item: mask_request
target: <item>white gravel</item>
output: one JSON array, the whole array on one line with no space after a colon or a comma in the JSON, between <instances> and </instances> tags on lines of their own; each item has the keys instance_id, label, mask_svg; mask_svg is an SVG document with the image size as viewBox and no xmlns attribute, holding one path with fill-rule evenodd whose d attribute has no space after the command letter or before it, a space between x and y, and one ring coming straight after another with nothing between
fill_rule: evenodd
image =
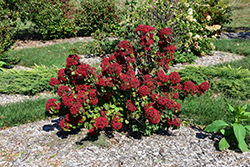
<instances>
[{"instance_id":1,"label":"white gravel","mask_svg":"<svg viewBox=\"0 0 250 167\"><path fill-rule=\"evenodd\" d=\"M62 134L57 128L58 119L45 120L27 124L5 130L0 131L0 166L82 166L97 167L101 166L114 167L144 167L181 166L185 167L194 166L209 166L232 167L249 166L250 162L250 152L239 153L232 150L218 151L214 145L218 138L193 127L186 127L182 126L179 130L170 131L168 135L155 134L149 137L145 136L136 136L128 135L118 132L113 132L113 136L105 141L109 147L98 147L92 143L86 144L86 141L91 141L87 135L87 130L83 129L78 133L72 135ZM63 140L60 136L64 136Z\"/></svg>"}]
</instances>

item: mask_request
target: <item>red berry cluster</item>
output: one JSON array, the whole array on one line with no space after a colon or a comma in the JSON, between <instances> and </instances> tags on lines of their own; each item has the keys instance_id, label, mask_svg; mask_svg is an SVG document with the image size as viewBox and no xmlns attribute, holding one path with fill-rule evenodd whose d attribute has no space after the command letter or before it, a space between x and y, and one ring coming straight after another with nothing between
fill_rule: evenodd
<instances>
[{"instance_id":1,"label":"red berry cluster","mask_svg":"<svg viewBox=\"0 0 250 167\"><path fill-rule=\"evenodd\" d=\"M177 93L172 93L171 96L173 99L179 99L179 94Z\"/></svg>"},{"instance_id":2,"label":"red berry cluster","mask_svg":"<svg viewBox=\"0 0 250 167\"><path fill-rule=\"evenodd\" d=\"M46 109L48 112L52 114L54 109L56 111L60 109L60 103L56 101L58 100L56 99L52 98L48 100L46 104Z\"/></svg>"},{"instance_id":3,"label":"red berry cluster","mask_svg":"<svg viewBox=\"0 0 250 167\"><path fill-rule=\"evenodd\" d=\"M62 85L58 88L57 93L61 98L62 96L62 95L72 91L68 86Z\"/></svg>"},{"instance_id":4,"label":"red berry cluster","mask_svg":"<svg viewBox=\"0 0 250 167\"><path fill-rule=\"evenodd\" d=\"M137 110L137 109L131 100L129 100L126 102L126 106L129 111L133 111L132 112Z\"/></svg>"},{"instance_id":5,"label":"red berry cluster","mask_svg":"<svg viewBox=\"0 0 250 167\"><path fill-rule=\"evenodd\" d=\"M83 119L82 115L85 111L83 105L83 104L87 103L90 105L97 105L98 101L97 95L98 93L96 89L91 89L92 86L91 83L85 81L91 76L96 76L95 68L91 68L89 64L80 63L80 58L76 55L70 55L67 59L67 63L66 68L60 69L58 72L58 79L54 78L51 79L50 84L56 86L62 84L57 90L58 95L62 98L62 104L56 101L56 104L63 105L62 109L64 109L64 113L68 116L61 120L60 125L61 129L68 129L70 124L73 125L78 125L74 122L83 123L82 119ZM51 101L49 100L46 105L46 109L51 105ZM66 85L71 85L70 87Z\"/></svg>"},{"instance_id":6,"label":"red berry cluster","mask_svg":"<svg viewBox=\"0 0 250 167\"><path fill-rule=\"evenodd\" d=\"M52 86L56 86L61 84L61 82L56 78L51 78L50 82L48 83Z\"/></svg>"},{"instance_id":7,"label":"red berry cluster","mask_svg":"<svg viewBox=\"0 0 250 167\"><path fill-rule=\"evenodd\" d=\"M160 86L163 86L168 83L169 76L167 76L163 70L160 70L157 74L158 76L154 79L156 80L156 84Z\"/></svg>"},{"instance_id":8,"label":"red berry cluster","mask_svg":"<svg viewBox=\"0 0 250 167\"><path fill-rule=\"evenodd\" d=\"M115 116L112 122L111 121L111 126L116 130L120 130L122 127L121 119L120 116L116 115Z\"/></svg>"},{"instance_id":9,"label":"red berry cluster","mask_svg":"<svg viewBox=\"0 0 250 167\"><path fill-rule=\"evenodd\" d=\"M70 128L70 123L67 122L66 119L62 119L59 123L59 127L63 130L69 130Z\"/></svg>"},{"instance_id":10,"label":"red berry cluster","mask_svg":"<svg viewBox=\"0 0 250 167\"><path fill-rule=\"evenodd\" d=\"M77 102L73 104L70 109L70 113L74 116L76 116L80 113L78 112L84 112L83 106L82 106L80 102Z\"/></svg>"},{"instance_id":11,"label":"red berry cluster","mask_svg":"<svg viewBox=\"0 0 250 167\"><path fill-rule=\"evenodd\" d=\"M79 92L80 91L89 91L87 90L91 89L92 86L91 85L83 84L76 84L75 89L75 91Z\"/></svg>"},{"instance_id":12,"label":"red berry cluster","mask_svg":"<svg viewBox=\"0 0 250 167\"><path fill-rule=\"evenodd\" d=\"M80 60L79 56L75 55L69 55L67 59L66 60L67 64L66 65L67 68L78 65L79 64L79 60Z\"/></svg>"},{"instance_id":13,"label":"red berry cluster","mask_svg":"<svg viewBox=\"0 0 250 167\"><path fill-rule=\"evenodd\" d=\"M150 123L153 124L158 124L160 121L160 116L158 110L157 110L153 108L149 108L149 109L145 111L145 114L149 120Z\"/></svg>"},{"instance_id":14,"label":"red berry cluster","mask_svg":"<svg viewBox=\"0 0 250 167\"><path fill-rule=\"evenodd\" d=\"M195 86L195 84L193 82L189 81L185 82L184 85L183 90L184 90L183 94L187 94L188 93L193 95L196 94L200 95L202 94L209 89L209 85L208 82L204 82L200 85Z\"/></svg>"},{"instance_id":15,"label":"red berry cluster","mask_svg":"<svg viewBox=\"0 0 250 167\"><path fill-rule=\"evenodd\" d=\"M178 118L174 115L174 117L169 117L171 118L167 119L167 124L168 122L169 126L174 126L179 127L181 123L180 119Z\"/></svg>"},{"instance_id":16,"label":"red berry cluster","mask_svg":"<svg viewBox=\"0 0 250 167\"><path fill-rule=\"evenodd\" d=\"M124 52L121 53L125 56L131 54L133 54L133 48L130 42L124 40L124 41L119 42L118 47L120 49Z\"/></svg>"},{"instance_id":17,"label":"red berry cluster","mask_svg":"<svg viewBox=\"0 0 250 167\"><path fill-rule=\"evenodd\" d=\"M91 70L91 68L89 64L83 64L79 65L75 73L77 75L81 77L82 79L87 78L89 77L89 73Z\"/></svg>"},{"instance_id":18,"label":"red berry cluster","mask_svg":"<svg viewBox=\"0 0 250 167\"><path fill-rule=\"evenodd\" d=\"M169 76L169 79L172 84L175 85L181 82L181 79L178 73L176 72L171 72Z\"/></svg>"},{"instance_id":19,"label":"red berry cluster","mask_svg":"<svg viewBox=\"0 0 250 167\"><path fill-rule=\"evenodd\" d=\"M147 86L143 85L144 86L139 87L139 92L138 90L139 97L144 97L150 94L151 92L149 88Z\"/></svg>"},{"instance_id":20,"label":"red berry cluster","mask_svg":"<svg viewBox=\"0 0 250 167\"><path fill-rule=\"evenodd\" d=\"M100 129L101 130L105 128L107 126L108 126L109 121L108 120L107 118L103 117L99 117L95 119L96 127Z\"/></svg>"},{"instance_id":21,"label":"red berry cluster","mask_svg":"<svg viewBox=\"0 0 250 167\"><path fill-rule=\"evenodd\" d=\"M95 124L93 124L91 129L89 129L89 135L94 136L98 134L98 128L93 125Z\"/></svg>"},{"instance_id":22,"label":"red berry cluster","mask_svg":"<svg viewBox=\"0 0 250 167\"><path fill-rule=\"evenodd\" d=\"M148 119L150 124L158 124L160 121L160 115L159 111L152 107L154 104L154 103L149 104L151 105L146 105L144 109L145 111L145 115Z\"/></svg>"},{"instance_id":23,"label":"red berry cluster","mask_svg":"<svg viewBox=\"0 0 250 167\"><path fill-rule=\"evenodd\" d=\"M83 118L80 116L78 116L76 117L70 114L66 114L65 117L65 119L61 121L65 123L63 124L69 124L69 123L75 126L76 125L79 123L83 123ZM63 129L62 126L61 129Z\"/></svg>"},{"instance_id":24,"label":"red berry cluster","mask_svg":"<svg viewBox=\"0 0 250 167\"><path fill-rule=\"evenodd\" d=\"M197 90L199 95L203 94L203 93L209 89L210 87L208 82L204 82L200 85L196 86L196 90Z\"/></svg>"},{"instance_id":25,"label":"red berry cluster","mask_svg":"<svg viewBox=\"0 0 250 167\"><path fill-rule=\"evenodd\" d=\"M154 38L153 40L154 34L152 33L156 30L154 28L147 25L140 25L136 28L136 32L137 34L140 38L140 44L141 46L145 46L147 47L153 44L154 42Z\"/></svg>"},{"instance_id":26,"label":"red berry cluster","mask_svg":"<svg viewBox=\"0 0 250 167\"><path fill-rule=\"evenodd\" d=\"M58 73L58 80L60 80L62 82L66 82L65 69L66 68L63 68L59 70Z\"/></svg>"}]
</instances>

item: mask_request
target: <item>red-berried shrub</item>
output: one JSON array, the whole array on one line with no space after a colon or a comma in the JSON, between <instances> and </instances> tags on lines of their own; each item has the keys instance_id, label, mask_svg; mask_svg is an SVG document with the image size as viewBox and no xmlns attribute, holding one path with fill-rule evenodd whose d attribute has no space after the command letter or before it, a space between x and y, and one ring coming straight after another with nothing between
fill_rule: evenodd
<instances>
[{"instance_id":1,"label":"red-berried shrub","mask_svg":"<svg viewBox=\"0 0 250 167\"><path fill-rule=\"evenodd\" d=\"M189 81L181 85L181 78L177 72L167 73L169 63L172 61L175 48L167 38L173 31L168 28L163 28L159 33L159 42L156 54L152 53L151 47L154 42L154 28L149 26L141 25L135 30L140 38L140 47L136 51L128 41L121 41L118 45L118 49L108 58L104 58L101 64L101 73L97 75L95 68L91 68L88 64L80 63L78 55L70 55L67 59L67 64L65 69L58 70L58 80L63 85L58 88L58 94L62 99L62 104L50 99L46 105L46 110L52 109L60 105L60 111L68 115L70 119L63 119L60 123L61 129L66 130L82 125L89 129L89 135L95 135L109 125L116 130L120 130L125 123L134 131L142 131L148 136L160 128L164 129L172 126L179 127L181 122L177 116L181 108L180 102L187 96L200 95L209 89L209 85L206 81L200 85L196 85Z\"/></svg>"}]
</instances>

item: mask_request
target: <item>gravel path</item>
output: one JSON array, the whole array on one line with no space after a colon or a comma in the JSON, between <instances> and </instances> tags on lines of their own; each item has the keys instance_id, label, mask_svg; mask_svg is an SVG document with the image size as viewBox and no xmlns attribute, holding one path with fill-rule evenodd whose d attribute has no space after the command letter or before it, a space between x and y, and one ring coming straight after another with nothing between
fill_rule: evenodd
<instances>
[{"instance_id":1,"label":"gravel path","mask_svg":"<svg viewBox=\"0 0 250 167\"><path fill-rule=\"evenodd\" d=\"M250 152L238 153L236 151L228 150L222 152L217 150L214 144L219 139L205 132L193 127L186 128L183 126L178 130L168 132L168 135L155 134L149 137L145 136L138 136L134 137L118 132L113 132L111 138L98 142L103 144L98 146L90 143L90 139L87 135L87 131L84 129L73 135L62 134L57 128L58 119L45 120L27 124L1 131L0 132L0 166L72 166L97 167L101 166L112 167L154 167L181 166L185 167L194 166L224 166L232 167L249 166L250 162Z\"/></svg>"}]
</instances>

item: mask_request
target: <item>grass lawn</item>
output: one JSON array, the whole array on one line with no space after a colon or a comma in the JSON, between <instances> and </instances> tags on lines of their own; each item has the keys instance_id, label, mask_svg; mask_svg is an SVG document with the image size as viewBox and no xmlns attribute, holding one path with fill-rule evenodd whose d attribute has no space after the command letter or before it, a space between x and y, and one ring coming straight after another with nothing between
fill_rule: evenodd
<instances>
[{"instance_id":1,"label":"grass lawn","mask_svg":"<svg viewBox=\"0 0 250 167\"><path fill-rule=\"evenodd\" d=\"M248 0L224 0L232 9L232 19L233 21L227 25L224 26L224 30L226 31L241 32L250 32L250 1Z\"/></svg>"},{"instance_id":2,"label":"grass lawn","mask_svg":"<svg viewBox=\"0 0 250 167\"><path fill-rule=\"evenodd\" d=\"M243 59L232 62L230 62L214 65L217 67L221 67L230 65L233 68L237 68L241 67L241 68L250 70L250 40L238 39L221 39L215 41L216 50L218 50L238 54L247 56Z\"/></svg>"},{"instance_id":3,"label":"grass lawn","mask_svg":"<svg viewBox=\"0 0 250 167\"><path fill-rule=\"evenodd\" d=\"M47 119L48 117L47 111L45 109L45 105L49 98L59 98L57 97L42 97L44 98L40 98L31 100L25 100L22 102L13 103L5 105L0 105L0 129L8 127L18 126L18 125L36 121L38 120Z\"/></svg>"},{"instance_id":4,"label":"grass lawn","mask_svg":"<svg viewBox=\"0 0 250 167\"><path fill-rule=\"evenodd\" d=\"M16 50L13 50L8 53L10 57L11 56L17 57L21 61L17 64L23 66L30 67L34 66L34 64L40 65L44 65L48 67L50 67L54 65L58 67L59 68L63 67L66 62L66 59L71 52L69 51L72 49L76 47L79 53L78 54L83 54L87 52L86 49L86 43L82 42L78 42L73 44L66 42L68 43L62 43L43 47L33 48L28 48ZM72 54L77 54L75 53L73 52Z\"/></svg>"}]
</instances>

